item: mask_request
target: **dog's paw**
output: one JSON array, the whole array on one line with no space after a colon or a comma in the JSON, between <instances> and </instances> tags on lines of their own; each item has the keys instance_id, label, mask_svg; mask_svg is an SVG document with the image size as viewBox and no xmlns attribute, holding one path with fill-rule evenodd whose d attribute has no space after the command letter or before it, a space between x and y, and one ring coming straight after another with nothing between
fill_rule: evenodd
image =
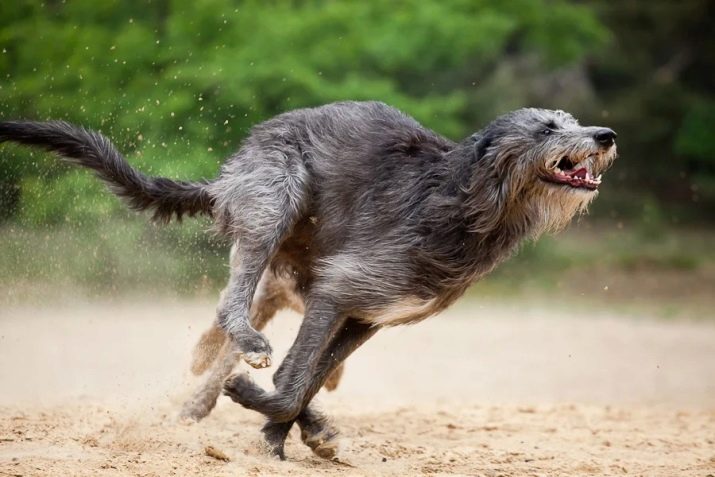
<instances>
[{"instance_id":1,"label":"dog's paw","mask_svg":"<svg viewBox=\"0 0 715 477\"><path fill-rule=\"evenodd\" d=\"M199 402L194 400L185 402L179 415L179 421L184 424L190 424L199 422L210 413L214 406L213 405L209 405L203 402Z\"/></svg>"},{"instance_id":2,"label":"dog's paw","mask_svg":"<svg viewBox=\"0 0 715 477\"><path fill-rule=\"evenodd\" d=\"M284 461L286 458L284 447L284 442L272 442L262 439L259 443L259 448L262 452L268 456L278 460Z\"/></svg>"},{"instance_id":3,"label":"dog's paw","mask_svg":"<svg viewBox=\"0 0 715 477\"><path fill-rule=\"evenodd\" d=\"M271 358L270 354L249 352L242 354L242 359L251 366L258 369L268 367L272 365Z\"/></svg>"},{"instance_id":4,"label":"dog's paw","mask_svg":"<svg viewBox=\"0 0 715 477\"><path fill-rule=\"evenodd\" d=\"M265 393L247 374L241 373L230 377L225 380L223 389L225 394L235 402L249 409L253 409L257 402L262 399Z\"/></svg>"},{"instance_id":5,"label":"dog's paw","mask_svg":"<svg viewBox=\"0 0 715 477\"><path fill-rule=\"evenodd\" d=\"M261 442L261 446L264 452L270 456L282 460L286 459L284 448L287 432L290 428L290 426L286 427L282 426L276 426L269 423L262 428L263 438Z\"/></svg>"},{"instance_id":6,"label":"dog's paw","mask_svg":"<svg viewBox=\"0 0 715 477\"><path fill-rule=\"evenodd\" d=\"M301 440L318 456L324 459L332 461L339 461L338 457L340 446L339 433L337 429L328 423L315 433L308 429L304 429L301 433Z\"/></svg>"},{"instance_id":7,"label":"dog's paw","mask_svg":"<svg viewBox=\"0 0 715 477\"><path fill-rule=\"evenodd\" d=\"M272 350L270 344L263 334L252 330L251 332L245 333L235 337L234 341L235 345L235 352L241 356L244 361L254 368L265 368L271 366L272 362L271 358Z\"/></svg>"}]
</instances>

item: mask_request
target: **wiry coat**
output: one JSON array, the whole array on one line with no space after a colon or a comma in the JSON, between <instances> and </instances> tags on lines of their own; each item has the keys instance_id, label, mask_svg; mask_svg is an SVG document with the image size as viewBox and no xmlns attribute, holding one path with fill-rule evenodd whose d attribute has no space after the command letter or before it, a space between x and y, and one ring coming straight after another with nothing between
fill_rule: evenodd
<instances>
[{"instance_id":1,"label":"wiry coat","mask_svg":"<svg viewBox=\"0 0 715 477\"><path fill-rule=\"evenodd\" d=\"M465 291L466 287L510 254L520 240L566 221L588 200L577 196L575 205L556 203L566 209L545 221L544 210L532 210L521 201L528 197L531 178L526 172L535 165L525 154L542 145L538 137L526 143L522 135L532 136L533 122L550 122L552 117L536 110L522 110L499 120L458 144L434 133L395 109L378 102L359 103L346 102L285 113L255 127L239 153L227 160L218 179L209 186L218 228L240 240L253 234L280 236L281 244L271 263L274 267L291 269L302 290L318 286L355 316L370 316L382 323L378 315L395 303L433 302L414 318L421 318L446 306ZM565 112L554 115L566 124L575 123ZM524 124L515 130L515 118L524 115Z\"/></svg>"},{"instance_id":2,"label":"wiry coat","mask_svg":"<svg viewBox=\"0 0 715 477\"><path fill-rule=\"evenodd\" d=\"M378 102L346 102L284 113L254 127L239 151L225 163L215 181L183 182L147 177L132 169L104 136L62 122L0 122L0 140L41 146L92 170L135 209L154 209L156 219L167 220L175 215L205 213L213 217L218 232L234 240L230 279L217 313L217 323L245 361L256 367L270 366L271 347L259 330L275 311L274 303L292 303L292 308L305 308L305 317L295 343L274 376L275 392L263 391L242 374L227 381L225 391L236 401L269 417L264 433L276 453L282 456L283 442L294 421L302 427L304 442L325 458L334 455L335 430L308 403L343 360L381 326L416 322L441 310L458 298L472 282L490 271L516 248L520 241L563 226L595 197L601 174L615 158L615 133L607 128L583 127L563 111L524 109L502 116L458 144L442 137L395 109ZM217 364L196 415L198 419L211 410L219 389L216 384L234 367L230 351ZM213 351L199 368L204 369L221 349L221 333L210 333Z\"/></svg>"}]
</instances>

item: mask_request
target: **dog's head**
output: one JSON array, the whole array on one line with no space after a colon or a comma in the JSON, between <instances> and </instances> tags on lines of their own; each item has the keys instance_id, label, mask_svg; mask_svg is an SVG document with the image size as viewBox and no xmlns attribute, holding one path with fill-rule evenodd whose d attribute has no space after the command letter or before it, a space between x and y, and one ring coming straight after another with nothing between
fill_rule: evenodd
<instances>
[{"instance_id":1,"label":"dog's head","mask_svg":"<svg viewBox=\"0 0 715 477\"><path fill-rule=\"evenodd\" d=\"M508 220L523 221L534 235L562 228L578 213L583 211L595 197L602 179L602 174L611 164L616 157L615 132L605 127L583 127L567 112L528 108L518 110L499 117L476 135L474 146L476 155L492 176L492 181L498 184L498 190L491 192L498 194Z\"/></svg>"}]
</instances>

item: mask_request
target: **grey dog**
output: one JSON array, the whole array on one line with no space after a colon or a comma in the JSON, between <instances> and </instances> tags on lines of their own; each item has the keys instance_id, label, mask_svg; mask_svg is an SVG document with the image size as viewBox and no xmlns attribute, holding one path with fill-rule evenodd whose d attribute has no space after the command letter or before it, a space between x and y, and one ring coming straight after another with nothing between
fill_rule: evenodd
<instances>
[{"instance_id":1,"label":"grey dog","mask_svg":"<svg viewBox=\"0 0 715 477\"><path fill-rule=\"evenodd\" d=\"M572 116L562 111L521 109L502 116L459 143L445 139L394 108L378 102L343 102L284 113L254 127L238 152L227 160L215 181L189 182L147 177L134 170L103 135L61 122L0 122L0 141L13 141L54 151L70 162L90 168L135 210L152 209L157 220L201 213L212 215L217 232L232 239L235 249L229 281L216 320L242 358L254 367L270 366L271 348L265 337L251 325L250 311L257 290L278 279L304 307L304 319L289 353L273 375L274 391L265 391L241 373L226 380L223 391L235 401L268 417L263 433L271 451L282 458L285 438L295 421L301 427L303 439L319 456L335 457L337 431L310 401L338 365L381 327L418 322L446 308L471 285L511 254L522 240L562 228L596 196L602 174L616 157L615 132L605 127L581 127Z\"/></svg>"}]
</instances>

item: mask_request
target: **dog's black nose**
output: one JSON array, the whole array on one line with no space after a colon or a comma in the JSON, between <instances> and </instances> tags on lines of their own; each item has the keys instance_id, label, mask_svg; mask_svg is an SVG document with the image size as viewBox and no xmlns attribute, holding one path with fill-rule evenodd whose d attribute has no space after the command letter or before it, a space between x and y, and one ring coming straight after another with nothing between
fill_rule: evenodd
<instances>
[{"instance_id":1,"label":"dog's black nose","mask_svg":"<svg viewBox=\"0 0 715 477\"><path fill-rule=\"evenodd\" d=\"M609 147L613 145L617 136L616 132L608 128L602 128L595 132L593 137L598 144L603 147Z\"/></svg>"}]
</instances>

